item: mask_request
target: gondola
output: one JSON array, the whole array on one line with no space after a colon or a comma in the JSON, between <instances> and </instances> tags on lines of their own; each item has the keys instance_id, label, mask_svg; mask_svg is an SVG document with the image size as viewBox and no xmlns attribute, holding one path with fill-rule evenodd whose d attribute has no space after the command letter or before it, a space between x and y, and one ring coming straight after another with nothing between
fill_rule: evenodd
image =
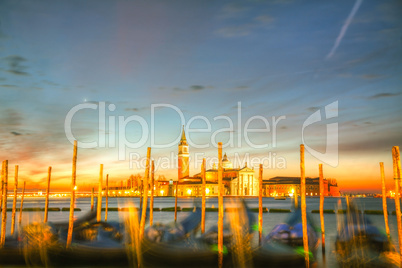
<instances>
[{"instance_id":1,"label":"gondola","mask_svg":"<svg viewBox=\"0 0 402 268\"><path fill-rule=\"evenodd\" d=\"M0 249L0 265L16 265L33 264L31 265L43 264L46 257L46 253L47 249L56 245L58 240L58 235L62 232L67 232L68 226L68 222L59 222L53 223L49 222L47 223L34 223L23 227L20 232L16 232L13 236L6 236L4 245L2 249ZM94 220L96 216L96 210L92 210L74 221L74 230L77 228Z\"/></svg>"},{"instance_id":2,"label":"gondola","mask_svg":"<svg viewBox=\"0 0 402 268\"><path fill-rule=\"evenodd\" d=\"M124 242L124 226L116 222L94 222L92 223L85 224L74 230L73 235L72 242L69 248L66 248L66 233L60 236L57 244L47 249L47 260L51 266L74 266L78 265L91 266L128 266L128 261L126 249Z\"/></svg>"},{"instance_id":3,"label":"gondola","mask_svg":"<svg viewBox=\"0 0 402 268\"><path fill-rule=\"evenodd\" d=\"M145 264L151 266L167 266L184 267L192 264L196 266L206 266L217 261L217 255L204 243L199 238L195 238L194 235L201 223L201 210L198 206L196 210L183 220L177 223L172 223L167 225L159 223L153 225L146 229L144 239L142 243L142 255Z\"/></svg>"},{"instance_id":4,"label":"gondola","mask_svg":"<svg viewBox=\"0 0 402 268\"><path fill-rule=\"evenodd\" d=\"M276 225L273 229L262 241L262 245L253 251L253 262L255 267L264 267L269 263L270 267L301 267L305 265L305 258L303 246L303 237L302 226L301 209L299 208L292 213L285 223ZM307 227L310 262L314 262L319 242L314 223L308 216L307 219Z\"/></svg>"},{"instance_id":5,"label":"gondola","mask_svg":"<svg viewBox=\"0 0 402 268\"><path fill-rule=\"evenodd\" d=\"M129 266L131 258L129 248L126 243L129 236L125 225L118 222L104 222L88 222L77 227L73 233L71 245L66 249L67 232L59 232L58 237L58 243L47 250L47 254L49 263L54 266L74 266L78 265L93 266ZM142 210L141 209L136 212L138 214L135 218L139 220ZM149 209L147 209L146 215L146 219L149 219Z\"/></svg>"},{"instance_id":6,"label":"gondola","mask_svg":"<svg viewBox=\"0 0 402 268\"><path fill-rule=\"evenodd\" d=\"M148 229L142 247L142 252L145 265L153 267L218 267L218 253L217 246L218 230L217 226L213 226L202 235L196 237L195 232L199 227L201 220L201 209L197 207L195 212L183 221L177 224L171 224L170 228L163 225L153 227ZM231 227L226 225L223 231L223 242L224 246L223 263L225 267L231 267L232 261L232 250L235 244ZM245 205L243 200L242 207L247 213L249 227L244 229L251 233L251 227L254 223L254 218Z\"/></svg>"},{"instance_id":7,"label":"gondola","mask_svg":"<svg viewBox=\"0 0 402 268\"><path fill-rule=\"evenodd\" d=\"M358 209L356 203L350 201L344 219L338 222L338 232L336 237L335 246L338 262L341 267L392 267L392 262L387 257L389 253L395 253L395 248L386 234L378 229L365 214L362 214Z\"/></svg>"}]
</instances>

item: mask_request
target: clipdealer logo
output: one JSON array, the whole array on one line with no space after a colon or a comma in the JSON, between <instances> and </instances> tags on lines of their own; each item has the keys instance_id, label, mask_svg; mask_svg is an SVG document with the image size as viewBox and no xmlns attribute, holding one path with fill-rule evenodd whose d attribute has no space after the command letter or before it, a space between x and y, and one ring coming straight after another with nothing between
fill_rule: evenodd
<instances>
[{"instance_id":1,"label":"clipdealer logo","mask_svg":"<svg viewBox=\"0 0 402 268\"><path fill-rule=\"evenodd\" d=\"M249 147L256 149L266 149L270 147L275 148L277 144L277 127L281 120L285 120L287 116L273 116L269 118L259 115L248 117L243 126L241 102L238 102L237 111L237 122L228 116L221 115L215 117L211 120L204 116L198 115L192 117L186 122L183 112L176 106L169 104L150 104L150 120L149 124L144 118L138 115L125 116L105 115L116 110L116 106L113 104L106 105L105 101L97 103L84 103L74 106L66 115L64 126L67 139L72 143L77 139L73 136L72 125L74 116L79 112L87 110L98 110L98 129L93 141L88 142L78 141L78 147L83 149L102 148L118 148L118 160L126 160L126 148L137 149L149 144L153 148L159 149L175 147L179 142L181 137L181 133L172 140L161 142L156 142L155 124L156 110L161 109L169 109L175 112L180 120L180 125L184 125L186 134L195 133L210 133L208 142L192 140L190 135L187 136L187 142L193 148L201 149L212 147L217 147L217 136L221 133L228 133L228 140L222 147L241 148L244 141ZM136 142L129 141L126 136L126 132L128 124L137 124L141 130L135 137L138 138ZM223 122L230 126L219 128L213 131L211 124L218 121ZM256 142L257 139L253 139L251 133L261 133L264 135L262 141ZM201 128L196 128L192 127L195 121L204 122L207 127ZM258 122L259 128L252 128L253 122ZM237 132L237 137L233 136L235 131ZM132 138L134 135L127 135ZM271 141L269 138L271 132Z\"/></svg>"},{"instance_id":2,"label":"clipdealer logo","mask_svg":"<svg viewBox=\"0 0 402 268\"><path fill-rule=\"evenodd\" d=\"M277 148L278 126L282 120L287 120L285 115L269 118L259 115L255 115L243 120L242 115L242 107L239 101L237 107L237 120L222 115L214 117L212 120L200 115L193 116L186 122L183 112L176 106L169 104L150 104L150 123L138 115L131 115L126 117L122 115L109 115L116 110L116 105L103 102L95 103L91 102L76 105L67 113L64 124L66 137L72 143L78 140L78 147L83 149L100 148L117 148L119 161L127 159L127 149L137 149L149 144L153 148L171 148L179 144L181 133L176 137L164 142L156 142L155 123L156 110L160 109L163 114L166 108L176 113L182 125L184 125L186 134L195 133L210 133L208 143L203 139L203 143L192 141L191 135L187 135L187 143L193 148L201 149L211 147L217 147L217 134L227 132L228 140L222 147L227 148L242 148L242 142L254 149ZM323 118L320 110L315 111L303 123L301 131L302 141L307 151L315 158L333 167L338 166L338 123L330 123L326 125L326 148L324 153L315 150L306 143L305 129L319 122L338 117L338 100L325 106ZM72 126L74 116L79 112L87 114L89 110L97 110L98 130L93 132L93 141L81 142L73 135ZM260 163L269 162L269 168L286 168L286 162L285 157L267 150L265 155L254 160ZM140 131L135 134L136 142L129 141L126 136L128 124L136 124ZM228 127L212 131L212 123L223 120ZM141 161L140 157L137 152L129 152L129 160ZM194 121L204 122L206 127L202 128L192 128ZM256 140L252 139L251 133L260 133L262 139ZM260 128L251 128L253 121L257 121ZM174 159L170 159L168 163L175 163ZM237 132L237 137L234 136L233 132ZM132 139L134 135L128 134ZM268 160L262 160L268 156Z\"/></svg>"}]
</instances>

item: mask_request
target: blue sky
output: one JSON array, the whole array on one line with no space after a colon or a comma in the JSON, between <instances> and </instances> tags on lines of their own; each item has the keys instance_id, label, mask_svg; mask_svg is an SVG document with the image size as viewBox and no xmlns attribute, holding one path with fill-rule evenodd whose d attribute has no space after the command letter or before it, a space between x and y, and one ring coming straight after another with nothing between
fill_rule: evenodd
<instances>
[{"instance_id":1,"label":"blue sky","mask_svg":"<svg viewBox=\"0 0 402 268\"><path fill-rule=\"evenodd\" d=\"M318 150L325 148L326 123L339 123L339 165L323 167L326 177L336 177L345 190L379 190L378 162L385 162L387 179L391 178L391 149L393 145L401 145L402 55L402 4L398 1L279 1L21 1L0 1L0 157L20 166L21 178L37 184L44 181L48 164L53 166L55 182L67 184L69 180L72 147L65 134L64 121L69 110L78 104L103 102L116 105L116 110L106 115L116 117L138 115L150 122L151 104L166 103L179 107L187 121L193 116L204 116L211 121L212 131L228 127L226 120L213 120L217 116L229 116L234 122L234 131L221 132L215 137L226 144L232 134L236 141L238 136L237 104L242 104L242 130L247 119L256 115L264 117L272 124L271 116L287 116L278 124L276 148L255 149L245 144L224 148L229 157L237 153L262 157L272 151L286 160L286 168L267 169L264 173L266 178L278 175L299 176L298 153L303 122L315 111L338 100L338 118L317 123L306 130L306 143ZM104 164L106 172L116 181L144 171L129 168L128 161L118 161L116 148L79 149L79 175L83 180L95 183L100 162ZM182 127L178 116L171 108L156 112L156 141L163 143L176 139ZM73 133L79 141L97 141L98 116L96 111L86 110L75 115L73 122ZM307 176L317 176L319 160L306 153ZM140 140L140 124L130 123L125 131L131 141ZM272 132L249 134L255 144L263 144L272 140ZM166 149L153 149L153 157L157 158L177 152L176 145ZM196 142L209 142L212 133L191 133L190 138ZM190 148L190 152L205 152L207 157L216 155L216 149L212 145L205 149ZM176 173L173 168L161 169L157 172L175 180ZM149 141L140 148L126 151L145 155ZM256 120L249 126L262 127L262 121ZM205 127L204 123L198 120L191 127ZM195 166L190 173L198 173ZM337 39L340 44L334 48Z\"/></svg>"}]
</instances>

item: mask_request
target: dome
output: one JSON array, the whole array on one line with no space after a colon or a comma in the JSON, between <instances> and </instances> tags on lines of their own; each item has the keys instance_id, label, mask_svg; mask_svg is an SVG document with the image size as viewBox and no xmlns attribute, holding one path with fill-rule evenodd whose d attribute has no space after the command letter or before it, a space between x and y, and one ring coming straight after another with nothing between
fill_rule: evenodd
<instances>
[{"instance_id":1,"label":"dome","mask_svg":"<svg viewBox=\"0 0 402 268\"><path fill-rule=\"evenodd\" d=\"M224 169L232 169L233 167L233 165L231 161L229 160L228 159L226 153L225 153L223 158L222 161L222 165Z\"/></svg>"}]
</instances>

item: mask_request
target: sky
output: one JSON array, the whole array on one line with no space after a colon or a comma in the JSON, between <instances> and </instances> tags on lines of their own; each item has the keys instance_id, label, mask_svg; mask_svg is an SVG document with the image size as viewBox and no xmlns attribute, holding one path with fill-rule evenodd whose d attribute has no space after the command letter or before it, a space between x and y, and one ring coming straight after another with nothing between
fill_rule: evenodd
<instances>
[{"instance_id":1,"label":"sky","mask_svg":"<svg viewBox=\"0 0 402 268\"><path fill-rule=\"evenodd\" d=\"M169 179L177 180L176 161L178 140L184 124L190 147L190 176L199 172L201 158L206 157L210 168L217 159L217 142L223 142L223 150L236 167L264 165L264 179L279 176L300 176L299 144L306 144L306 177L318 177L318 163L324 163L324 177L337 179L341 190L347 192L381 192L379 162L384 162L388 191L393 189L391 148L402 145L402 59L402 4L398 0L380 1L361 0L326 1L260 0L238 1L137 1L34 1L2 0L0 4L0 160L9 159L10 179L14 173L14 165L19 165L19 181L27 180L27 187L44 188L48 166L52 166L52 189L68 189L71 179L73 140L78 140L77 184L83 189L97 183L100 164L104 164L104 173L109 175L112 184L125 180L132 174L144 174L144 163L147 147L151 146L157 177L162 175Z\"/></svg>"}]
</instances>

